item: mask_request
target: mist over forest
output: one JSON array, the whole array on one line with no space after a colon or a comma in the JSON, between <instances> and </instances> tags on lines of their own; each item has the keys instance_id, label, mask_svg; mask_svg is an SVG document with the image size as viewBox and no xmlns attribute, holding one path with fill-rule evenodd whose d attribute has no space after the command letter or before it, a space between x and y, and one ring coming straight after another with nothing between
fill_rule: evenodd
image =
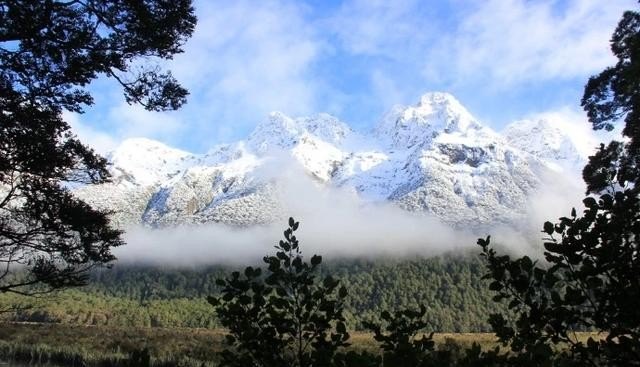
<instances>
[{"instance_id":1,"label":"mist over forest","mask_svg":"<svg viewBox=\"0 0 640 367\"><path fill-rule=\"evenodd\" d=\"M484 225L473 227L444 223L433 215L408 212L389 202L366 203L350 190L322 186L306 175L297 173L295 166L284 169L285 180L280 176L285 194L283 205L293 217L301 222L299 236L305 255L321 254L330 258L396 258L429 257L446 253L477 251L476 238L492 234L495 242L505 250L515 255L541 256L542 236L542 224L548 220L553 221L570 213L572 208L581 211L584 186L552 172L543 180L547 183L530 196L525 213L517 223ZM127 245L114 250L121 264L136 263L175 266L185 266L215 264L250 264L261 260L281 238L286 218L268 224L243 227L212 223L153 228L138 226L126 228L125 237Z\"/></svg>"}]
</instances>

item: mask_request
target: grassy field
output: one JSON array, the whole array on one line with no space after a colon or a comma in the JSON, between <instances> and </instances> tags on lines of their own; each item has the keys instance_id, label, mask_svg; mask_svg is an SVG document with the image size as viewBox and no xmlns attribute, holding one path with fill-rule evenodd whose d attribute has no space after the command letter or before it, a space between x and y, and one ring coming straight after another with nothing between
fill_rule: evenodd
<instances>
[{"instance_id":1,"label":"grassy field","mask_svg":"<svg viewBox=\"0 0 640 367\"><path fill-rule=\"evenodd\" d=\"M0 359L16 359L24 361L48 361L67 362L79 360L96 365L117 365L117 361L124 361L133 351L148 348L153 360L159 365L177 362L182 366L201 366L203 362L210 366L215 366L217 352L222 346L223 331L209 329L117 327L68 325L64 324L44 324L0 323ZM487 348L496 346L496 339L493 334L483 333L444 333L435 335L434 339L438 345L449 347L465 347L477 342ZM352 333L351 341L353 349L378 352L377 346L370 333Z\"/></svg>"},{"instance_id":2,"label":"grassy field","mask_svg":"<svg viewBox=\"0 0 640 367\"><path fill-rule=\"evenodd\" d=\"M35 363L40 362L54 362L70 366L84 364L103 367L127 365L126 361L133 352L148 348L154 366L216 366L216 352L221 350L224 331L217 329L121 327L98 326L86 326L62 324L12 323L0 323L0 360L12 360ZM434 336L437 348L460 350L477 343L484 349L493 348L498 345L495 335L488 333L441 333ZM356 332L351 334L352 349L380 353L371 333ZM585 340L594 333L579 333L578 338Z\"/></svg>"},{"instance_id":3,"label":"grassy field","mask_svg":"<svg viewBox=\"0 0 640 367\"><path fill-rule=\"evenodd\" d=\"M178 363L182 366L201 366L204 361L208 365L215 366L215 353L221 345L222 332L215 330L197 329L130 328L52 324L36 324L2 323L0 327L0 359L30 362L52 362L69 364L77 359L89 364L103 366L118 365L135 351L148 348L155 365L174 364Z\"/></svg>"}]
</instances>

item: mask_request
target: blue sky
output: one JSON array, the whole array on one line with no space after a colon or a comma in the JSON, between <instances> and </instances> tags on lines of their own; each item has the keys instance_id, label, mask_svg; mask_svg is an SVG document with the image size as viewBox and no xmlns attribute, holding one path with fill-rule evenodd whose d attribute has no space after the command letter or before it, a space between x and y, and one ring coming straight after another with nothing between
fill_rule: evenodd
<instances>
[{"instance_id":1,"label":"blue sky","mask_svg":"<svg viewBox=\"0 0 640 367\"><path fill-rule=\"evenodd\" d=\"M66 114L79 137L104 153L129 137L148 137L192 152L204 152L214 145L244 138L271 111L277 110L295 116L326 112L331 113L358 130L368 130L394 104L415 104L421 94L430 91L452 92L480 121L497 130L513 120L551 114L578 121L585 120L578 103L587 78L616 61L610 53L608 41L623 11L638 6L634 0L570 0L566 1L524 0L413 0L293 1L279 0L229 1L195 0L199 21L194 37L184 46L185 52L162 64L170 69L191 92L188 104L178 111L165 113L149 113L138 107L127 105L117 85L109 80L97 80L91 87L96 103L84 115Z\"/></svg>"}]
</instances>

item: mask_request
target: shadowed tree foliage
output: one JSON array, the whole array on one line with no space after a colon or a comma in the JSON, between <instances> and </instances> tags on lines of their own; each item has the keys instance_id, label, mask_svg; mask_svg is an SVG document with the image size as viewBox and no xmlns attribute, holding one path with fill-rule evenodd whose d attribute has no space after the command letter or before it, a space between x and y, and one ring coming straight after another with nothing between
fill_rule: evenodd
<instances>
[{"instance_id":1,"label":"shadowed tree foliage","mask_svg":"<svg viewBox=\"0 0 640 367\"><path fill-rule=\"evenodd\" d=\"M268 265L267 274L263 275L260 268L247 267L243 274L234 271L229 279L220 279L218 283L222 288L220 297L208 297L209 302L215 307L220 323L230 331L225 340L228 348L221 353L223 366L294 366L298 367L333 366L334 355L339 347L347 346L349 337L343 316L344 300L348 291L343 287L339 287L339 281L329 275L321 280L316 277L322 257L315 255L306 263L300 249L298 240L294 234L299 224L290 217L288 229L284 231L284 238L276 247L276 255L264 257L263 261Z\"/></svg>"},{"instance_id":2,"label":"shadowed tree foliage","mask_svg":"<svg viewBox=\"0 0 640 367\"><path fill-rule=\"evenodd\" d=\"M62 116L64 110L79 112L94 102L86 87L93 80L101 76L111 77L122 85L128 103L139 103L149 110L176 109L184 103L187 93L170 74L162 72L158 67L138 65L137 60L167 59L181 51L181 45L192 34L196 21L190 0L74 0L64 1L0 0L0 292L13 292L31 294L85 283L87 269L112 261L111 248L122 244L120 232L110 227L107 214L93 209L70 193L69 188L78 183L87 184L105 182L109 178L105 160L75 138Z\"/></svg>"},{"instance_id":3,"label":"shadowed tree foliage","mask_svg":"<svg viewBox=\"0 0 640 367\"><path fill-rule=\"evenodd\" d=\"M374 334L374 338L379 344L383 352L382 367L400 366L412 366L419 367L447 365L451 360L451 356L446 352L435 351L435 344L433 340L433 332L428 335L423 333L428 324L424 319L427 307L421 306L420 310L414 310L408 309L400 310L393 314L385 310L381 314L384 325L373 323L365 324Z\"/></svg>"},{"instance_id":4,"label":"shadowed tree foliage","mask_svg":"<svg viewBox=\"0 0 640 367\"><path fill-rule=\"evenodd\" d=\"M371 322L366 323L368 329L374 333L374 338L377 342L382 354L382 358L363 353L359 355L360 360L352 366L370 366L391 367L400 366L423 367L456 366L461 367L489 367L506 366L509 361L504 355L500 355L499 346L491 350L482 350L480 345L475 342L467 348L450 342L444 344L437 348L433 339L434 332L426 334L425 330L429 326L426 317L428 308L422 304L419 310L409 309L402 309L393 313L386 311L381 312L382 324ZM527 364L519 364L523 366Z\"/></svg>"},{"instance_id":5,"label":"shadowed tree foliage","mask_svg":"<svg viewBox=\"0 0 640 367\"><path fill-rule=\"evenodd\" d=\"M540 264L527 257L513 260L508 256L499 256L490 246L490 238L478 240L486 259L491 289L497 292L495 300L507 302L516 317L510 318L500 314L492 315L490 321L498 336L519 354L509 357L511 365L640 366L640 249L638 243L640 232L640 215L638 163L640 156L640 13L628 10L623 16L611 39L611 48L618 61L616 65L591 78L586 85L582 104L594 129L612 130L618 120L624 121L623 135L629 139L600 146L583 171L588 196L583 202L585 209L579 216L574 208L568 217L560 218L558 223L544 222L546 264ZM576 338L574 330L591 330L600 332L601 338L592 338L585 342ZM570 347L560 353L555 353L559 344L566 344Z\"/></svg>"}]
</instances>

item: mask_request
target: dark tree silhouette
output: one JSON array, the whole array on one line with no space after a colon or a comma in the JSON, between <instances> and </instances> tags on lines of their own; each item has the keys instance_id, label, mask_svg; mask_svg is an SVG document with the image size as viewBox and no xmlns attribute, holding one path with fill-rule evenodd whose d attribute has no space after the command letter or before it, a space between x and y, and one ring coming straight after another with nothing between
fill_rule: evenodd
<instances>
[{"instance_id":1,"label":"dark tree silhouette","mask_svg":"<svg viewBox=\"0 0 640 367\"><path fill-rule=\"evenodd\" d=\"M122 85L128 103L139 103L149 110L175 109L183 104L188 93L169 73L164 73L157 67L132 66L137 59L167 59L180 52L182 43L192 34L196 20L190 0L67 0L0 0L0 292L32 294L85 283L88 269L112 261L111 247L122 245L120 232L109 226L108 213L95 210L71 194L68 187L77 183L101 183L109 179L105 160L75 138L61 114L64 110L80 112L94 101L85 87L100 75L112 78Z\"/></svg>"},{"instance_id":2,"label":"dark tree silhouette","mask_svg":"<svg viewBox=\"0 0 640 367\"><path fill-rule=\"evenodd\" d=\"M393 314L387 311L381 312L381 318L386 324L382 325L375 323L366 323L366 327L374 333L374 338L379 344L383 352L382 367L405 366L411 366L420 367L450 365L451 357L446 351L440 352L436 351L433 339L433 332L428 335L422 334L428 324L424 319L426 312L426 306L421 306L420 310L414 310L408 309L400 310Z\"/></svg>"},{"instance_id":3,"label":"dark tree silhouette","mask_svg":"<svg viewBox=\"0 0 640 367\"><path fill-rule=\"evenodd\" d=\"M497 291L496 300L507 300L516 318L498 314L491 316L491 323L500 338L519 354L510 358L514 365L585 365L640 366L640 212L638 164L640 153L640 13L628 10L623 16L611 39L611 48L618 60L616 65L591 78L586 85L582 104L594 129L612 130L616 122L624 120L623 133L629 140L600 146L583 171L588 196L583 202L586 208L580 216L574 209L568 217L560 218L558 223L545 222L543 229L546 236L544 256L548 264L539 264L526 257L514 260L507 256L499 256L489 245L489 238L478 241L487 260L491 290ZM576 338L574 330L591 330L599 332L600 338L591 338L586 341ZM559 343L565 343L570 347L559 353L554 353Z\"/></svg>"},{"instance_id":4,"label":"dark tree silhouette","mask_svg":"<svg viewBox=\"0 0 640 367\"><path fill-rule=\"evenodd\" d=\"M299 224L290 217L289 227L284 233L285 240L279 242L275 256L266 256L263 260L268 266L268 273L263 275L260 268L247 267L243 274L234 271L229 279L220 279L218 283L222 288L220 297L208 297L209 301L215 308L221 324L229 330L226 340L227 348L222 353L221 366L293 366L298 367L333 366L337 348L348 345L349 334L346 329L343 313L344 301L348 291L343 287L339 287L339 281L329 276L321 280L315 277L323 258L314 254L308 264L304 259L294 232ZM355 357L351 355L347 358L341 357L340 361L345 365Z\"/></svg>"}]
</instances>

